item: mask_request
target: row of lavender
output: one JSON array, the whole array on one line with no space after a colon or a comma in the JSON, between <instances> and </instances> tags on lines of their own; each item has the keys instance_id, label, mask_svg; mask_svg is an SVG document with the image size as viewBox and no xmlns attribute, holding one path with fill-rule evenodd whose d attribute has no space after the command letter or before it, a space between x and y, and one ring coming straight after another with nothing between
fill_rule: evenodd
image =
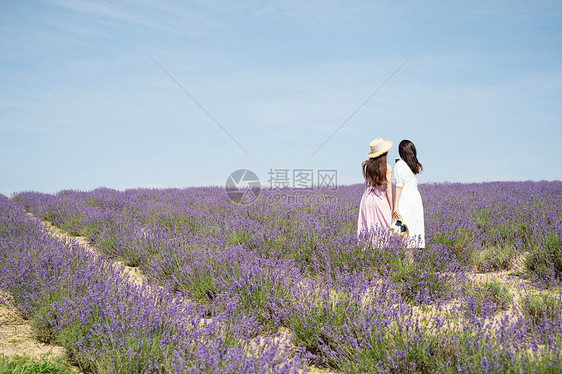
<instances>
[{"instance_id":1,"label":"row of lavender","mask_svg":"<svg viewBox=\"0 0 562 374\"><path fill-rule=\"evenodd\" d=\"M466 272L471 266L486 270L509 268L520 254L528 252L527 269L522 275L531 277L541 288L559 285L561 268L555 263L560 252L560 182L494 183L482 185L445 184L421 186L426 208L427 250L414 252L411 260L407 260L400 243L394 238L380 237L381 248L368 248L355 237L358 200L363 187L353 186L312 193L292 191L283 192L299 195L300 204L268 203L279 191L266 191L258 203L248 206L230 204L221 188L205 188L174 190L131 190L123 192L101 189L90 192L64 191L56 195L22 193L14 198L27 209L76 235L86 235L104 253L122 258L130 265L139 266L149 278L170 290L179 291L197 302L197 308L212 315L226 311L260 321L261 329L273 333L282 325L294 332L294 344L305 348L313 361L345 371L394 370L414 369L420 371L440 370L488 371L559 365L559 348L562 331L558 299L528 299L522 307L528 313L502 312L509 304L496 297L506 290L496 284L474 285L467 281ZM417 305L441 309L444 313L420 314ZM318 202L321 194L330 195L324 204L305 203L307 199ZM490 326L499 313L503 313L501 323Z\"/></svg>"},{"instance_id":2,"label":"row of lavender","mask_svg":"<svg viewBox=\"0 0 562 374\"><path fill-rule=\"evenodd\" d=\"M310 198L329 193L335 198L324 204L268 204L277 191L266 191L260 202L247 206L240 206L229 202L221 188L203 188L179 190L130 190L123 193L106 189L99 189L92 192L63 191L55 196L29 193L20 194L15 198L35 214L74 234L88 237L106 254L121 257L131 266L139 266L162 281L171 281L177 289L184 289L189 281L178 278L180 265L195 262L179 252L201 253L201 249L240 245L264 258L291 260L301 272L314 275L331 273L330 269L359 271L375 268L380 256L369 256L357 242L355 235L358 203L363 186L352 186L333 191L321 191L315 194L288 192ZM509 261L522 253L548 253L542 262L555 267L540 268L541 257L528 266L546 284L556 284L560 279L555 250L561 235L561 182L481 184L438 184L421 186L425 204L428 251L420 256L429 256L433 267L442 272L449 264L449 272L467 265L482 271L511 267ZM169 273L177 273L174 279Z\"/></svg>"},{"instance_id":3,"label":"row of lavender","mask_svg":"<svg viewBox=\"0 0 562 374\"><path fill-rule=\"evenodd\" d=\"M284 342L256 339L255 334L260 328L256 321L228 312L214 314L212 319L203 318L192 304L167 291L145 285L134 285L123 272L104 256L95 256L75 242L69 243L56 239L12 201L0 195L0 289L9 292L13 303L29 320L40 339L65 346L71 357L83 370L101 373L184 372L242 372L253 373L266 369L272 372L298 372L303 366L298 359L290 358Z\"/></svg>"}]
</instances>

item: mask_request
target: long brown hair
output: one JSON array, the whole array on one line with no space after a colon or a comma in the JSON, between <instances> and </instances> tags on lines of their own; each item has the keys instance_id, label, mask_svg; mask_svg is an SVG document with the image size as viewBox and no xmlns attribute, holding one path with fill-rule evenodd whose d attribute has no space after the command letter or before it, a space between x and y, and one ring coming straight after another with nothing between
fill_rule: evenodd
<instances>
[{"instance_id":1,"label":"long brown hair","mask_svg":"<svg viewBox=\"0 0 562 374\"><path fill-rule=\"evenodd\" d=\"M399 145L399 153L400 157L404 160L414 174L419 174L423 169L422 164L418 161L416 148L412 142L408 140L402 140Z\"/></svg>"},{"instance_id":2,"label":"long brown hair","mask_svg":"<svg viewBox=\"0 0 562 374\"><path fill-rule=\"evenodd\" d=\"M371 158L367 161L365 166L363 172L367 185L371 186L375 186L384 185L388 183L386 176L387 170L387 152L375 158Z\"/></svg>"}]
</instances>

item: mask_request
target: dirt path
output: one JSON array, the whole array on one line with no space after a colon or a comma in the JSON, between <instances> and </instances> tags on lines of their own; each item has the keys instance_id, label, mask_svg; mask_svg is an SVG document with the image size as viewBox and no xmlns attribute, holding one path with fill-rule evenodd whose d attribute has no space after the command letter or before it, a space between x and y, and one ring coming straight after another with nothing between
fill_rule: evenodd
<instances>
[{"instance_id":1,"label":"dirt path","mask_svg":"<svg viewBox=\"0 0 562 374\"><path fill-rule=\"evenodd\" d=\"M33 332L29 322L10 301L11 297L7 292L0 290L0 353L9 357L25 355L34 359L38 359L48 353L51 358L63 360L67 358L66 349L60 346L44 343L37 340ZM30 219L34 220L42 224L47 230L52 235L65 244L74 245L78 244L88 251L96 256L100 255L87 239L83 237L72 237L48 222L41 220L30 213L27 213ZM147 282L145 278L138 269L126 266L121 261L114 261L114 266L122 269L130 281L136 284ZM80 372L77 368L73 367L73 371Z\"/></svg>"},{"instance_id":2,"label":"dirt path","mask_svg":"<svg viewBox=\"0 0 562 374\"><path fill-rule=\"evenodd\" d=\"M49 353L52 358L66 359L66 351L63 347L40 342L35 338L28 320L20 313L10 301L10 295L6 292L0 290L0 353L9 357L26 355L34 359L38 359L42 356Z\"/></svg>"},{"instance_id":3,"label":"dirt path","mask_svg":"<svg viewBox=\"0 0 562 374\"><path fill-rule=\"evenodd\" d=\"M81 246L89 252L96 256L100 256L99 252L86 237L78 236L71 236L66 232L46 221L40 219L36 217L31 213L27 213L29 217L41 223L47 230L52 235L66 244L72 245L77 244ZM146 278L138 268L127 266L122 262L116 259L113 263L115 267L122 269L129 278L130 281L136 284L143 284L149 287L162 287L149 284ZM287 341L287 345L283 349L297 349L289 341L290 332L282 329L272 337L274 341ZM335 372L318 368L314 366L309 366L308 373L313 374L331 374ZM203 323L209 322L211 319L204 319Z\"/></svg>"},{"instance_id":4,"label":"dirt path","mask_svg":"<svg viewBox=\"0 0 562 374\"><path fill-rule=\"evenodd\" d=\"M8 357L21 356L26 356L31 358L37 360L46 355L55 360L66 360L68 356L65 348L61 346L40 342L36 337L32 330L30 323L12 303L10 294L0 289L0 353ZM72 372L80 373L79 368L72 366Z\"/></svg>"},{"instance_id":5,"label":"dirt path","mask_svg":"<svg viewBox=\"0 0 562 374\"><path fill-rule=\"evenodd\" d=\"M42 224L51 235L64 243L69 245L78 244L95 256L100 256L99 252L91 243L87 238L80 236L72 236L48 222L40 219L30 213L26 213L30 218ZM118 260L113 261L113 266L117 268L122 269L129 278L129 280L138 285L143 284L148 285L146 278L140 271L138 268L127 266L122 262Z\"/></svg>"},{"instance_id":6,"label":"dirt path","mask_svg":"<svg viewBox=\"0 0 562 374\"><path fill-rule=\"evenodd\" d=\"M12 305L0 305L0 353L11 355L26 353L33 357L38 357L47 352L51 351L54 357L64 357L65 353L64 348L41 343L35 340L28 324ZM524 265L522 259L518 259L517 263L510 270L485 273L470 272L468 278L474 285L495 281L507 287L513 299L509 309L498 312L491 320L491 329L496 328L501 322L502 317L507 315L513 318L522 314L519 303L533 288L528 281L523 281L517 277L511 277L510 273ZM53 225L34 216L30 213L27 213L30 218L42 224L48 232L62 242L72 247L78 245L96 256L102 256L99 252L86 237L74 237ZM150 288L159 286L150 284L138 268L127 266L122 261L114 260L113 265L123 271L130 282L138 285L142 284ZM440 315L449 308L452 304L444 308L429 308L430 310L423 312L414 308L421 319L431 320L430 316ZM309 367L310 373L326 374L333 372L315 367ZM286 340L291 332L282 330L273 338ZM289 343L286 349L296 348ZM7 294L0 293L0 299Z\"/></svg>"}]
</instances>

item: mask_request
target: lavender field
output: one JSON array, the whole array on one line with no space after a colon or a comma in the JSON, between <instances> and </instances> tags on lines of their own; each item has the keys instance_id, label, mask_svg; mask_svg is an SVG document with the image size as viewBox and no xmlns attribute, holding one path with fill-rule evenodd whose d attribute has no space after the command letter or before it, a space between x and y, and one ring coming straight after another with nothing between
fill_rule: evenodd
<instances>
[{"instance_id":1,"label":"lavender field","mask_svg":"<svg viewBox=\"0 0 562 374\"><path fill-rule=\"evenodd\" d=\"M12 295L12 301L30 321L40 339L64 345L82 370L103 373L186 372L265 372L495 373L562 372L562 181L420 185L424 205L427 248L407 251L400 240L383 232L373 233L375 240L356 237L358 206L364 186L358 185L315 191L285 191L296 199L277 199L279 191L265 191L253 205L238 205L229 201L223 188L133 189L124 192L103 188L88 192L66 190L53 195L26 191L9 199L0 195L0 288ZM93 254L77 242L60 240L27 212L73 235L86 237L101 255ZM139 284L130 281L128 274L111 264L118 260L141 271L147 282Z\"/></svg>"}]
</instances>

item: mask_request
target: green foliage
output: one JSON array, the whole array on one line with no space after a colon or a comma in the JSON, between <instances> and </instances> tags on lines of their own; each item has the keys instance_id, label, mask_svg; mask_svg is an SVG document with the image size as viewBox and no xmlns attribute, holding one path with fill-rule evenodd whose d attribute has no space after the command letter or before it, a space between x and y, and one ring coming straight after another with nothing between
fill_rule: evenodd
<instances>
[{"instance_id":1,"label":"green foliage","mask_svg":"<svg viewBox=\"0 0 562 374\"><path fill-rule=\"evenodd\" d=\"M548 321L551 323L555 323L560 319L562 319L562 301L558 298L545 294L540 294L536 295L531 295L525 300L521 300L521 306L525 313L530 317L533 324L538 325L544 321Z\"/></svg>"},{"instance_id":2,"label":"green foliage","mask_svg":"<svg viewBox=\"0 0 562 374\"><path fill-rule=\"evenodd\" d=\"M433 237L432 243L438 245L442 245L446 247L451 248L457 259L460 264L466 265L470 264L476 250L476 248L472 234L465 230L459 228L454 232L437 232Z\"/></svg>"},{"instance_id":3,"label":"green foliage","mask_svg":"<svg viewBox=\"0 0 562 374\"><path fill-rule=\"evenodd\" d=\"M415 334L411 331L402 331L394 329L385 335L372 335L366 338L368 348L357 352L350 352L350 359L337 364L337 368L347 373L355 373L376 372L379 365L383 363L394 368L391 373L406 373L457 372L452 364L462 358L476 355L478 350L467 344L463 344L465 337L460 336L458 340L445 336L425 333ZM398 353L401 357L394 354L389 354L389 352Z\"/></svg>"},{"instance_id":4,"label":"green foliage","mask_svg":"<svg viewBox=\"0 0 562 374\"><path fill-rule=\"evenodd\" d=\"M55 218L57 217L57 213L53 211L53 209L48 207L42 211L41 216L42 219L48 222L53 223Z\"/></svg>"},{"instance_id":5,"label":"green foliage","mask_svg":"<svg viewBox=\"0 0 562 374\"><path fill-rule=\"evenodd\" d=\"M379 372L381 366L391 368L389 373L410 373L414 374L433 373L446 373L455 374L460 372L489 373L522 373L526 372L549 373L559 373L561 368L559 361L560 354L554 353L539 359L528 353L513 354L507 347L501 347L493 339L479 342L477 337L468 333L458 333L436 334L425 332L420 333L409 330L394 329L385 335L374 334L366 338L359 351L349 351L348 357L333 363L336 368L346 373L370 373ZM485 361L495 361L497 365L495 368L486 365Z\"/></svg>"},{"instance_id":6,"label":"green foliage","mask_svg":"<svg viewBox=\"0 0 562 374\"><path fill-rule=\"evenodd\" d=\"M139 267L144 261L144 257L142 252L134 250L135 251L131 251L123 252L121 256L121 257L125 266L134 267Z\"/></svg>"},{"instance_id":7,"label":"green foliage","mask_svg":"<svg viewBox=\"0 0 562 374\"><path fill-rule=\"evenodd\" d=\"M332 345L337 343L326 333L329 329L340 328L345 323L350 321L359 314L359 309L352 299L347 294L330 295L327 291L322 295L308 295L317 301L305 310L299 310L294 307L288 315L288 320L284 322L286 323L294 333L294 341L295 345L303 347L313 354L319 354L322 349L322 345Z\"/></svg>"},{"instance_id":8,"label":"green foliage","mask_svg":"<svg viewBox=\"0 0 562 374\"><path fill-rule=\"evenodd\" d=\"M501 310L507 310L513 301L513 298L507 288L503 283L496 281L490 281L482 284L482 285L474 287L468 289L467 296L472 299L468 304L470 312L480 316L483 310L484 303L492 301L495 305L494 312L497 312Z\"/></svg>"},{"instance_id":9,"label":"green foliage","mask_svg":"<svg viewBox=\"0 0 562 374\"><path fill-rule=\"evenodd\" d=\"M185 214L160 213L160 214L154 216L152 220L157 226L162 227L166 227L170 229L172 233L176 235L184 232L195 233L198 229L198 223L192 216Z\"/></svg>"},{"instance_id":10,"label":"green foliage","mask_svg":"<svg viewBox=\"0 0 562 374\"><path fill-rule=\"evenodd\" d=\"M232 289L238 296L238 307L240 313L251 311L254 316L260 321L265 331L272 331L277 327L274 318L275 313L272 309L272 305L270 300L283 301L289 300L289 293L286 286L278 279L264 275L259 275L251 281L240 285Z\"/></svg>"},{"instance_id":11,"label":"green foliage","mask_svg":"<svg viewBox=\"0 0 562 374\"><path fill-rule=\"evenodd\" d=\"M531 252L526 261L526 265L527 269L533 272L541 279L545 281L549 281L553 279L562 280L562 241L556 232L553 231L543 240L542 245L536 246L532 248Z\"/></svg>"},{"instance_id":12,"label":"green foliage","mask_svg":"<svg viewBox=\"0 0 562 374\"><path fill-rule=\"evenodd\" d=\"M194 268L190 274L179 274L179 268L176 268L176 273L173 278L178 280L176 284L177 290L188 296L189 298L201 303L207 303L213 300L218 294L219 290L215 280L216 274L212 268L204 269L206 268Z\"/></svg>"},{"instance_id":13,"label":"green foliage","mask_svg":"<svg viewBox=\"0 0 562 374\"><path fill-rule=\"evenodd\" d=\"M513 246L507 245L506 246L490 247L483 250L479 253L474 255L472 259L472 267L479 272L486 272L504 270L512 269L515 263L518 252Z\"/></svg>"},{"instance_id":14,"label":"green foliage","mask_svg":"<svg viewBox=\"0 0 562 374\"><path fill-rule=\"evenodd\" d=\"M101 225L99 221L91 221L83 227L80 231L80 236L84 236L85 237L89 240L91 240L100 233L101 229Z\"/></svg>"},{"instance_id":15,"label":"green foliage","mask_svg":"<svg viewBox=\"0 0 562 374\"><path fill-rule=\"evenodd\" d=\"M92 197L93 198L87 198L85 201L85 205L89 207L93 207L97 206L99 207L103 207L103 205L102 203L97 201L96 199Z\"/></svg>"},{"instance_id":16,"label":"green foliage","mask_svg":"<svg viewBox=\"0 0 562 374\"><path fill-rule=\"evenodd\" d=\"M352 269L358 272L362 272L371 279L374 272L369 266L372 254L369 248L366 248L361 245L356 245L352 247L350 251L342 251L335 248L328 252L328 256L333 260L329 264L325 264L322 268L327 268L328 265L333 269L338 269L343 272ZM331 278L334 280L336 275L334 271L330 271Z\"/></svg>"},{"instance_id":17,"label":"green foliage","mask_svg":"<svg viewBox=\"0 0 562 374\"><path fill-rule=\"evenodd\" d=\"M474 218L474 222L479 229L484 229L487 227L489 220L490 213L488 209L480 209L475 213Z\"/></svg>"},{"instance_id":18,"label":"green foliage","mask_svg":"<svg viewBox=\"0 0 562 374\"><path fill-rule=\"evenodd\" d=\"M19 355L11 357L6 356L0 352L0 374L70 374L72 371L69 364L63 362L59 359L52 358L50 354L43 355L39 360L35 360L27 356L19 356Z\"/></svg>"},{"instance_id":19,"label":"green foliage","mask_svg":"<svg viewBox=\"0 0 562 374\"><path fill-rule=\"evenodd\" d=\"M119 241L117 237L113 236L104 236L97 240L95 244L97 249L102 253L110 257L117 257L120 253L118 246Z\"/></svg>"},{"instance_id":20,"label":"green foliage","mask_svg":"<svg viewBox=\"0 0 562 374\"><path fill-rule=\"evenodd\" d=\"M254 241L252 233L246 230L233 230L228 235L228 240L230 244L235 245L243 245L249 248L254 249L257 247Z\"/></svg>"},{"instance_id":21,"label":"green foliage","mask_svg":"<svg viewBox=\"0 0 562 374\"><path fill-rule=\"evenodd\" d=\"M407 255L405 251L398 251L381 249L379 255L381 260L376 268L381 277L388 277L395 283L400 286L401 291L401 295L406 301L411 301L422 292L428 293L432 302L435 297L442 297L451 291L451 284L441 274L430 254L419 253L418 255L411 257Z\"/></svg>"}]
</instances>

